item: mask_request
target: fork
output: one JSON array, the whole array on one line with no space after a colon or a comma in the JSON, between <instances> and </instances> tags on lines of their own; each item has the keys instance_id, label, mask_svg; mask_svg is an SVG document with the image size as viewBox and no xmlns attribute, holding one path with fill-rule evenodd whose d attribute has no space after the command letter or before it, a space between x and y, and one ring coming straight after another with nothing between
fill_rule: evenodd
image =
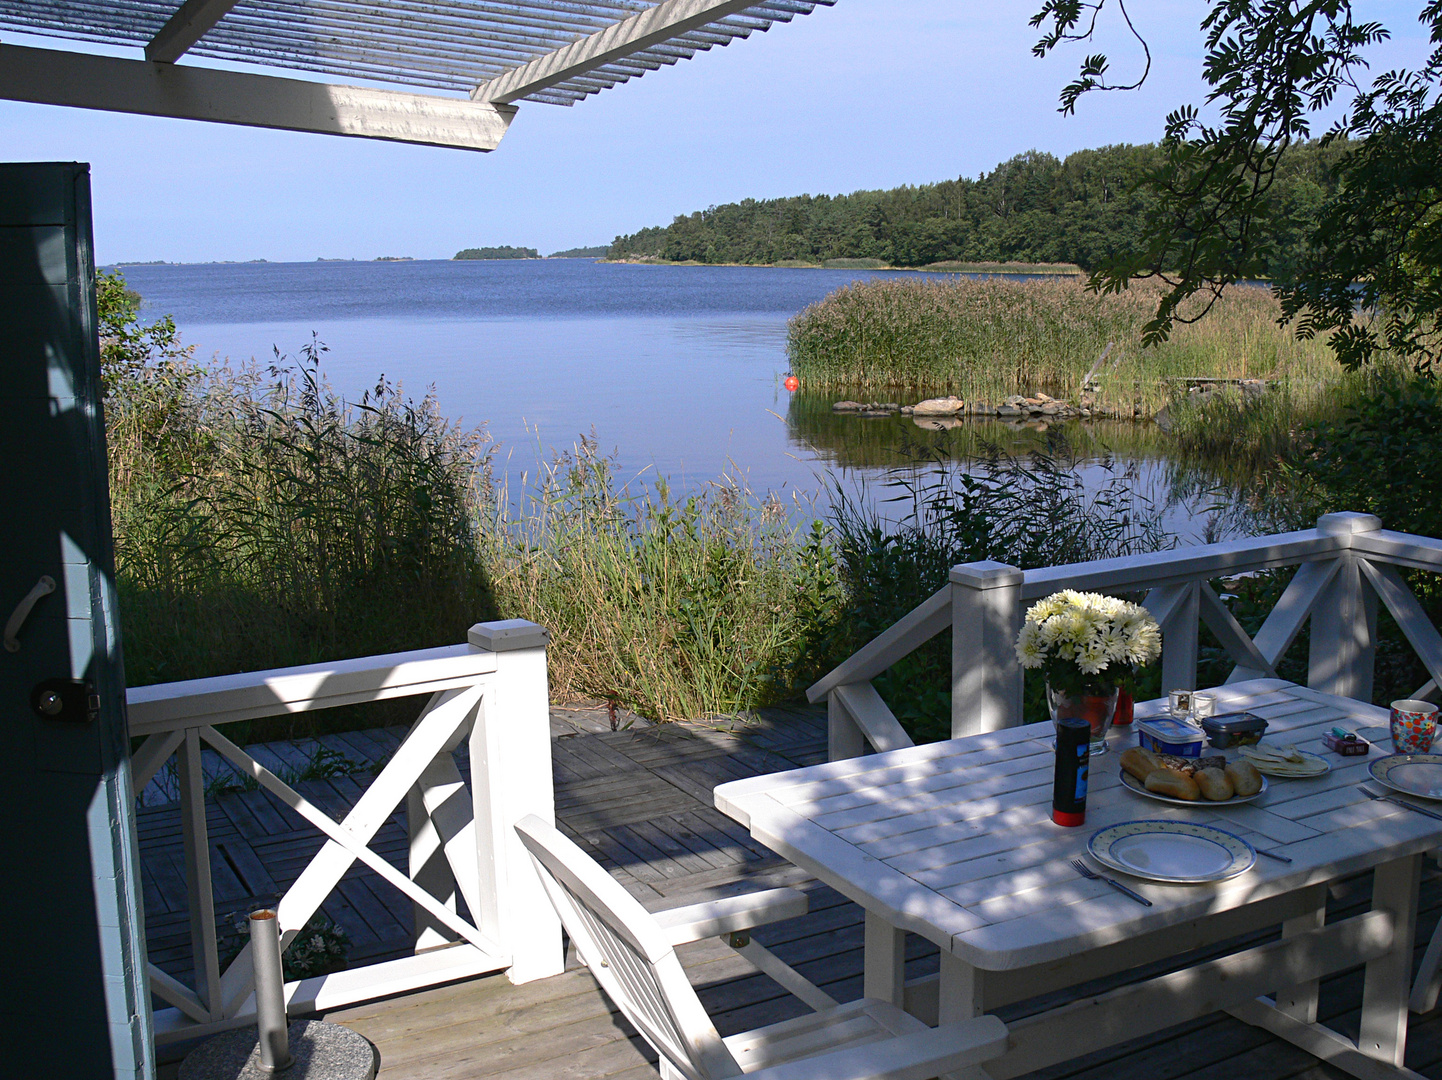
<instances>
[{"instance_id":1,"label":"fork","mask_svg":"<svg viewBox=\"0 0 1442 1080\"><path fill-rule=\"evenodd\" d=\"M1072 859L1070 865L1082 876L1090 880L1100 880L1134 900L1148 907L1153 906L1151 901L1112 878L1096 873L1080 859Z\"/></svg>"},{"instance_id":2,"label":"fork","mask_svg":"<svg viewBox=\"0 0 1442 1080\"><path fill-rule=\"evenodd\" d=\"M1395 796L1380 794L1364 786L1359 785L1360 790L1371 799L1389 802L1406 808L1436 819L1442 820L1442 815L1436 812Z\"/></svg>"}]
</instances>

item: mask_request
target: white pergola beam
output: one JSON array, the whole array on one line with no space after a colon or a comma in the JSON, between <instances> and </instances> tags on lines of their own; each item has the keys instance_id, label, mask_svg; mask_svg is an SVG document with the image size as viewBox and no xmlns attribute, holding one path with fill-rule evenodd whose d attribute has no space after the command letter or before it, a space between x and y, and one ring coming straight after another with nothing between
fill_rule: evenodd
<instances>
[{"instance_id":1,"label":"white pergola beam","mask_svg":"<svg viewBox=\"0 0 1442 1080\"><path fill-rule=\"evenodd\" d=\"M470 95L477 102L508 103L553 86L633 53L639 52L754 6L757 0L665 0L656 6L481 84Z\"/></svg>"},{"instance_id":2,"label":"white pergola beam","mask_svg":"<svg viewBox=\"0 0 1442 1080\"><path fill-rule=\"evenodd\" d=\"M153 62L173 63L192 47L234 7L238 0L186 0L145 48L146 59Z\"/></svg>"},{"instance_id":3,"label":"white pergola beam","mask_svg":"<svg viewBox=\"0 0 1442 1080\"><path fill-rule=\"evenodd\" d=\"M0 44L0 99L307 132L487 151L496 149L516 111L514 106L244 73Z\"/></svg>"}]
</instances>

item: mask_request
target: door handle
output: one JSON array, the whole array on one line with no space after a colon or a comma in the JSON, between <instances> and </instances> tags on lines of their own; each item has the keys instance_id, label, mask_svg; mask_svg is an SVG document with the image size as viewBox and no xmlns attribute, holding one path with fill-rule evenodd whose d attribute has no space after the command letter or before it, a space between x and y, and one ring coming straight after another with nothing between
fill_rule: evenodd
<instances>
[{"instance_id":1,"label":"door handle","mask_svg":"<svg viewBox=\"0 0 1442 1080\"><path fill-rule=\"evenodd\" d=\"M38 601L56 590L56 582L50 575L43 575L16 607L4 627L3 639L5 650L12 653L20 651L21 645L17 635Z\"/></svg>"}]
</instances>

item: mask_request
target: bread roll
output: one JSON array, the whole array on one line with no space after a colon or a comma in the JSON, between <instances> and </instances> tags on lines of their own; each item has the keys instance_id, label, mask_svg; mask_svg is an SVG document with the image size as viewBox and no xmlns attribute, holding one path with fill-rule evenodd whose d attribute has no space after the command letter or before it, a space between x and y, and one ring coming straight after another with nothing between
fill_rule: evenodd
<instances>
[{"instance_id":1,"label":"bread roll","mask_svg":"<svg viewBox=\"0 0 1442 1080\"><path fill-rule=\"evenodd\" d=\"M1197 770L1193 778L1203 796L1210 801L1226 801L1234 796L1234 784L1223 769L1213 767Z\"/></svg>"},{"instance_id":2,"label":"bread roll","mask_svg":"<svg viewBox=\"0 0 1442 1080\"><path fill-rule=\"evenodd\" d=\"M1139 780L1144 781L1149 774L1159 768L1163 767L1156 754L1149 750L1139 747L1133 747L1123 752L1120 757L1119 763L1122 769L1129 773Z\"/></svg>"},{"instance_id":3,"label":"bread roll","mask_svg":"<svg viewBox=\"0 0 1442 1080\"><path fill-rule=\"evenodd\" d=\"M1150 773L1143 782L1147 790L1170 797L1190 801L1199 799L1200 792L1197 784L1193 778L1173 770L1162 768Z\"/></svg>"},{"instance_id":4,"label":"bread roll","mask_svg":"<svg viewBox=\"0 0 1442 1080\"><path fill-rule=\"evenodd\" d=\"M1239 760L1228 764L1225 771L1227 776L1231 781L1237 796L1247 796L1255 794L1262 788L1263 777L1251 763Z\"/></svg>"}]
</instances>

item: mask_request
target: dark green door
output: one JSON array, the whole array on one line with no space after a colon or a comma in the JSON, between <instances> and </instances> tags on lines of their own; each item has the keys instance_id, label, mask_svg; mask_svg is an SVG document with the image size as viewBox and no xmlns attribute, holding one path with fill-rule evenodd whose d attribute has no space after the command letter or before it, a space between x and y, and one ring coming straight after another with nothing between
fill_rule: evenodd
<instances>
[{"instance_id":1,"label":"dark green door","mask_svg":"<svg viewBox=\"0 0 1442 1080\"><path fill-rule=\"evenodd\" d=\"M0 862L7 884L0 924L0 964L7 986L0 998L0 1072L14 1077L145 1077L153 1074L133 808L130 792L123 675L116 612L95 305L88 166L80 164L0 164L0 618L8 630L0 657Z\"/></svg>"}]
</instances>

